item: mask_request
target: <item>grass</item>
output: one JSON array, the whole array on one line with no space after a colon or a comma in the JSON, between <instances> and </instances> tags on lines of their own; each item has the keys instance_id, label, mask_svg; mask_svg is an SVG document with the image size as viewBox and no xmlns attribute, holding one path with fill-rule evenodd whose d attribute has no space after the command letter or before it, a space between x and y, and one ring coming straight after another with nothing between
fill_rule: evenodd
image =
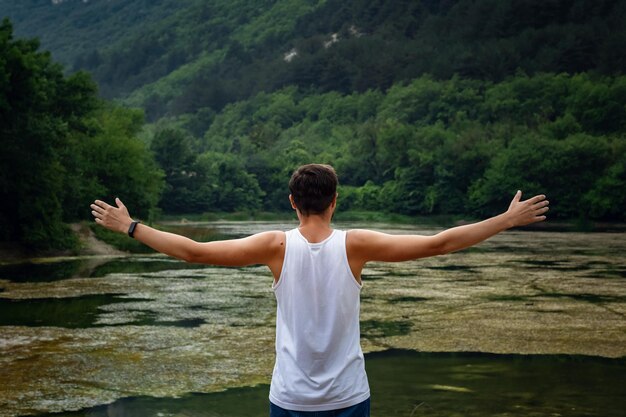
<instances>
[{"instance_id":1,"label":"grass","mask_svg":"<svg viewBox=\"0 0 626 417\"><path fill-rule=\"evenodd\" d=\"M444 215L422 216L413 216L377 211L362 211L352 210L342 211L339 209L335 215L334 220L342 222L358 222L404 224L412 224L446 226L450 226L460 222L466 222L462 216ZM159 222L167 222L184 220L193 222L230 221L296 221L296 215L293 211L283 212L243 211L238 212L216 212L194 213L174 215L163 215L159 217ZM473 221L476 219L470 219L467 221Z\"/></svg>"},{"instance_id":2,"label":"grass","mask_svg":"<svg viewBox=\"0 0 626 417\"><path fill-rule=\"evenodd\" d=\"M153 253L154 251L150 248L135 240L126 235L108 230L94 223L89 225L96 238L120 250L133 253Z\"/></svg>"}]
</instances>

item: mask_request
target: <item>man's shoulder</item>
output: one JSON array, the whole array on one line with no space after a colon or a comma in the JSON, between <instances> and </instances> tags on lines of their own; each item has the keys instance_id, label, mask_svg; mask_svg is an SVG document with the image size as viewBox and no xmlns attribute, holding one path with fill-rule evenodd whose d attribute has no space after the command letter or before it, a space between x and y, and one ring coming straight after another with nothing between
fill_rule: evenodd
<instances>
[{"instance_id":1,"label":"man's shoulder","mask_svg":"<svg viewBox=\"0 0 626 417\"><path fill-rule=\"evenodd\" d=\"M271 231L266 231L260 232L250 236L249 238L253 238L256 240L263 241L269 243L276 241L284 241L287 232L278 230L273 230Z\"/></svg>"},{"instance_id":2,"label":"man's shoulder","mask_svg":"<svg viewBox=\"0 0 626 417\"><path fill-rule=\"evenodd\" d=\"M346 230L346 234L350 239L357 240L362 240L367 239L379 233L368 229L348 229L350 230Z\"/></svg>"},{"instance_id":3,"label":"man's shoulder","mask_svg":"<svg viewBox=\"0 0 626 417\"><path fill-rule=\"evenodd\" d=\"M350 229L346 231L346 243L349 249L358 249L366 246L377 233L371 230L365 229Z\"/></svg>"},{"instance_id":4,"label":"man's shoulder","mask_svg":"<svg viewBox=\"0 0 626 417\"><path fill-rule=\"evenodd\" d=\"M259 253L263 253L272 258L282 258L286 244L286 235L284 231L279 231L276 230L272 231L265 231L250 236L246 238L249 243L249 250Z\"/></svg>"}]
</instances>

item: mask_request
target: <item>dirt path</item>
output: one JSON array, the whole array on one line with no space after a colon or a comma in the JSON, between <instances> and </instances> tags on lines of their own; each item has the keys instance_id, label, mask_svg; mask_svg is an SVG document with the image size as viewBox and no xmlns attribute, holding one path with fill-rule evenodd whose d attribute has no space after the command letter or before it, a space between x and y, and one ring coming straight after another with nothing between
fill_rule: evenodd
<instances>
[{"instance_id":1,"label":"dirt path","mask_svg":"<svg viewBox=\"0 0 626 417\"><path fill-rule=\"evenodd\" d=\"M75 223L70 225L72 232L76 234L80 242L80 248L77 252L71 251L58 251L32 252L25 249L17 244L9 242L0 242L0 263L9 263L25 261L34 258L63 256L100 255L110 256L123 255L128 253L119 250L112 246L96 238L94 234L87 224L83 223Z\"/></svg>"},{"instance_id":2,"label":"dirt path","mask_svg":"<svg viewBox=\"0 0 626 417\"><path fill-rule=\"evenodd\" d=\"M102 241L97 239L88 225L80 223L70 224L72 231L76 233L80 240L81 244L80 255L122 255L125 253Z\"/></svg>"}]
</instances>

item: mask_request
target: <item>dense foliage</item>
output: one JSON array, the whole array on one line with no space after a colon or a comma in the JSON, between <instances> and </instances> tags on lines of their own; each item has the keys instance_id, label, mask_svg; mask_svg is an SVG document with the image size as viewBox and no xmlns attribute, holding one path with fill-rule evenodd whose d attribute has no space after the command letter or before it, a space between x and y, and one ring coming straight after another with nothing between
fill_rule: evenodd
<instances>
[{"instance_id":1,"label":"dense foliage","mask_svg":"<svg viewBox=\"0 0 626 417\"><path fill-rule=\"evenodd\" d=\"M34 40L13 40L11 23L6 20L0 24L0 147L0 216L0 240L19 241L31 249L73 247L76 243L65 223L89 217L88 203L96 198L124 194L143 215L158 202L161 178L160 172L144 145L135 137L144 122L141 112L125 110L103 103L97 98L95 85L87 74L80 72L68 77L64 76L60 65L53 63L48 52L38 52L38 42Z\"/></svg>"},{"instance_id":2,"label":"dense foliage","mask_svg":"<svg viewBox=\"0 0 626 417\"><path fill-rule=\"evenodd\" d=\"M151 145L157 159L167 164L166 175L168 190L161 204L167 211L179 212L243 208L273 210L288 209L285 184L291 170L299 164L315 161L333 164L338 170L342 184L340 204L343 209L378 210L409 214L458 213L492 214L504 209L517 188L528 194L544 192L550 195L553 217L568 218L584 217L623 221L626 198L626 77L554 74L518 75L497 83L455 77L441 82L425 75L409 83L394 85L385 93L375 90L344 95L334 92L313 95L292 87L227 106L215 119L201 139L194 139L183 127L193 123L193 118L178 118L179 128L172 128L173 121L166 122ZM234 196L227 206L219 204L213 195ZM236 196L236 189L247 190L246 200Z\"/></svg>"},{"instance_id":3,"label":"dense foliage","mask_svg":"<svg viewBox=\"0 0 626 417\"><path fill-rule=\"evenodd\" d=\"M217 113L227 104L292 85L317 91L362 92L372 89L386 89L395 83L430 74L436 79L448 79L455 74L469 78L498 81L515 74L518 69L530 74L537 72L572 73L591 70L607 75L621 73L626 65L626 24L626 2L622 0L267 0L260 1L232 0L94 0L84 3L80 0L67 0L53 7L49 0L26 0L0 4L0 14L11 16L27 36L41 36L44 44L67 66L92 72L104 97L126 98L129 104L144 107L150 121L165 115L192 113L203 107Z\"/></svg>"}]
</instances>

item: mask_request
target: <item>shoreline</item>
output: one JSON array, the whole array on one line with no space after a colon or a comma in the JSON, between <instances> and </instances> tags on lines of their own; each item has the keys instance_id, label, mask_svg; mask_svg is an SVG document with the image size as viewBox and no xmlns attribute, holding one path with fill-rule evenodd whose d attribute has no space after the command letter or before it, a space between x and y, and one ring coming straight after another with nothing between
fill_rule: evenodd
<instances>
[{"instance_id":1,"label":"shoreline","mask_svg":"<svg viewBox=\"0 0 626 417\"><path fill-rule=\"evenodd\" d=\"M75 234L79 241L80 247L78 250L53 250L33 251L25 248L16 242L0 242L0 265L5 264L21 263L36 259L73 257L88 256L121 256L130 254L121 250L97 238L86 222L70 224L70 230Z\"/></svg>"},{"instance_id":2,"label":"shoreline","mask_svg":"<svg viewBox=\"0 0 626 417\"><path fill-rule=\"evenodd\" d=\"M29 250L16 242L0 242L0 264L22 263L33 259L89 256L93 255L122 256L136 253L125 248L116 247L115 242L107 242L98 238L87 222L69 224L80 243L80 248L76 250L43 250L37 251ZM165 216L154 225L158 226L171 227L188 226L224 222L291 222L296 221L291 213L261 213L257 215L246 213L204 213L175 216ZM344 212L335 217L336 222L355 222L386 223L393 225L418 225L436 226L447 228L473 223L480 220L476 219L467 220L456 216L419 216L413 217L375 212ZM578 233L626 233L626 223L614 222L585 222L569 220L553 220L517 228L513 230L551 232Z\"/></svg>"}]
</instances>

